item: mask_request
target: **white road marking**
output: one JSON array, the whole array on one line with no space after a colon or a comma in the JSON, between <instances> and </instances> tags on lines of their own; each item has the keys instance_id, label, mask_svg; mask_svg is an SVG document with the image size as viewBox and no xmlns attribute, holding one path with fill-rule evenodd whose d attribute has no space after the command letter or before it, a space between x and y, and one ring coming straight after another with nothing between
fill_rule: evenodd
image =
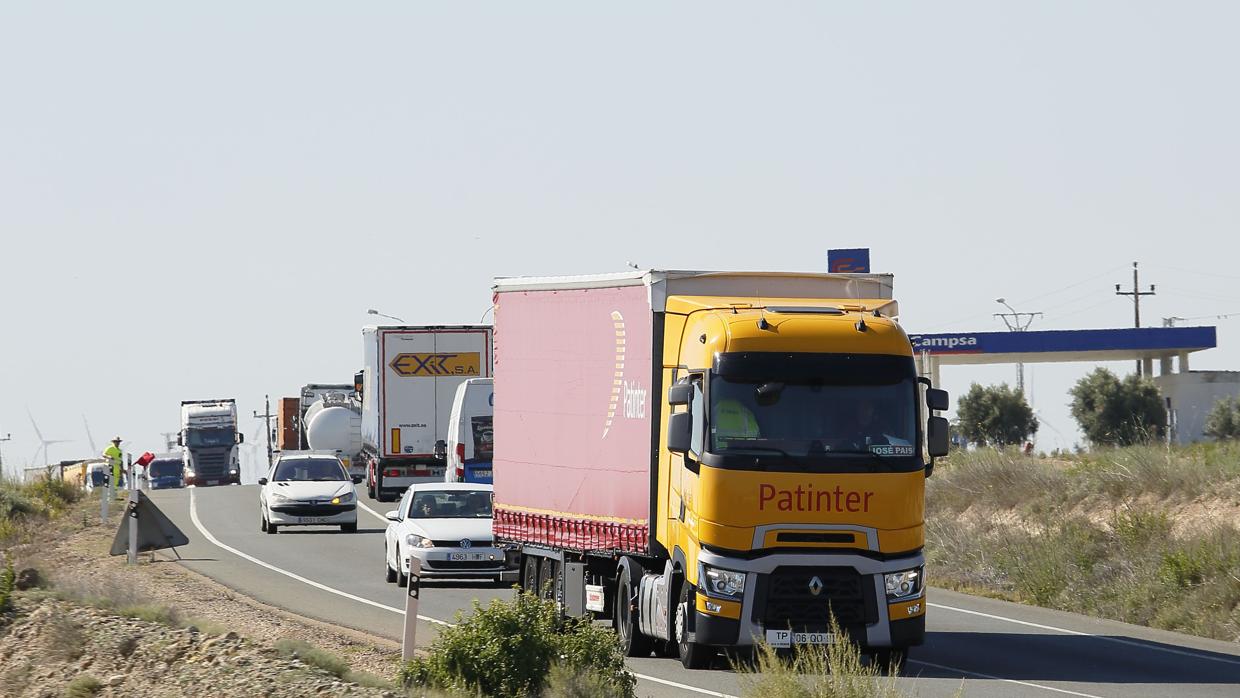
<instances>
[{"instance_id":1,"label":"white road marking","mask_svg":"<svg viewBox=\"0 0 1240 698\"><path fill-rule=\"evenodd\" d=\"M1045 685L1000 677L937 664L909 658L905 660L907 664L917 664L946 671L956 672L964 675L993 680L1060 693L1085 698L1102 698L1101 696L1063 689Z\"/></svg>"},{"instance_id":2,"label":"white road marking","mask_svg":"<svg viewBox=\"0 0 1240 698\"><path fill-rule=\"evenodd\" d=\"M237 556L267 569L326 592L330 593L377 608L404 615L404 610L339 590L278 567L234 548L218 540L207 530L198 517L196 509L196 491L190 490L190 520L209 542ZM736 698L735 696L675 682L653 676L632 672L636 678L661 684L717 698ZM418 614L417 619L446 627L455 627L455 624ZM386 518L362 504L363 508L386 521Z\"/></svg>"},{"instance_id":3,"label":"white road marking","mask_svg":"<svg viewBox=\"0 0 1240 698\"><path fill-rule=\"evenodd\" d=\"M1240 665L1240 658L1236 659L1206 655L1195 652L1165 647L1139 641L1095 634L1035 623L973 610L933 603L926 603L929 607L942 609L1021 625L1071 635L1089 637L1103 641L1203 660L1235 665Z\"/></svg>"},{"instance_id":4,"label":"white road marking","mask_svg":"<svg viewBox=\"0 0 1240 698\"><path fill-rule=\"evenodd\" d=\"M190 516L192 522L208 541L217 546L255 564L313 587L363 604L404 615L404 610L355 595L323 584L283 569L243 552L220 541L211 534L200 521L196 509L196 491L191 491L190 504ZM434 618L418 615L417 618L427 622L451 627L451 624Z\"/></svg>"},{"instance_id":5,"label":"white road marking","mask_svg":"<svg viewBox=\"0 0 1240 698\"><path fill-rule=\"evenodd\" d=\"M357 502L360 507L366 511L382 521L386 524L389 523L386 516L382 515L362 502L358 497Z\"/></svg>"}]
</instances>

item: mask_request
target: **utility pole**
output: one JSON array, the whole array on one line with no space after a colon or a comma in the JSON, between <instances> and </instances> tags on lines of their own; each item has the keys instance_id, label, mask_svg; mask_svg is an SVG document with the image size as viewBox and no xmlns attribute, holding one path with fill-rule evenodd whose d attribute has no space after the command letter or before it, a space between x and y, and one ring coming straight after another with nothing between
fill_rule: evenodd
<instances>
[{"instance_id":1,"label":"utility pole","mask_svg":"<svg viewBox=\"0 0 1240 698\"><path fill-rule=\"evenodd\" d=\"M1115 291L1116 295L1125 296L1131 296L1134 303L1134 328L1141 328L1140 317L1140 301L1141 297L1155 295L1155 285L1150 283L1149 291L1140 291L1139 287L1138 262L1133 261L1133 282L1132 291L1121 291L1121 284L1115 284ZM1136 360L1136 369L1138 377L1143 375L1143 363L1141 359Z\"/></svg>"},{"instance_id":2,"label":"utility pole","mask_svg":"<svg viewBox=\"0 0 1240 698\"><path fill-rule=\"evenodd\" d=\"M1044 316L1042 312L1024 313L1018 312L1008 304L1004 298L997 298L996 301L1011 311L1007 313L995 313L994 316L1001 319L1010 332L1022 332L1027 331L1034 319ZM1017 388L1020 393L1024 394L1023 363L1017 363Z\"/></svg>"},{"instance_id":3,"label":"utility pole","mask_svg":"<svg viewBox=\"0 0 1240 698\"><path fill-rule=\"evenodd\" d=\"M3 462L2 453L0 453L0 476L3 476L4 471L3 468ZM11 434L5 434L4 438L0 438L0 443L6 442L11 440Z\"/></svg>"},{"instance_id":4,"label":"utility pole","mask_svg":"<svg viewBox=\"0 0 1240 698\"><path fill-rule=\"evenodd\" d=\"M272 465L273 459L273 453L271 439L271 431L270 420L274 415L270 411L270 404L269 395L265 395L265 411L262 415L254 411L253 416L256 418L261 418L265 420L265 426L267 453L268 468Z\"/></svg>"}]
</instances>

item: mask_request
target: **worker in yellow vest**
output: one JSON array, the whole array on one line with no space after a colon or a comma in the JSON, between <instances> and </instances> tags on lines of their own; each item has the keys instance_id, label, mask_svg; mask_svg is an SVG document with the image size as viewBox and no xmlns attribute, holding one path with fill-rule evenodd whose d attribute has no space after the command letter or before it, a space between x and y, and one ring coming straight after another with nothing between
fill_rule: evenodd
<instances>
[{"instance_id":1,"label":"worker in yellow vest","mask_svg":"<svg viewBox=\"0 0 1240 698\"><path fill-rule=\"evenodd\" d=\"M755 439L760 438L760 428L752 411L737 400L728 398L719 401L715 406L712 428L715 439Z\"/></svg>"},{"instance_id":2,"label":"worker in yellow vest","mask_svg":"<svg viewBox=\"0 0 1240 698\"><path fill-rule=\"evenodd\" d=\"M118 436L112 440L111 445L103 451L103 456L109 460L111 465L111 482L115 492L120 493L122 481L121 476L123 464L123 453L119 447L123 440Z\"/></svg>"}]
</instances>

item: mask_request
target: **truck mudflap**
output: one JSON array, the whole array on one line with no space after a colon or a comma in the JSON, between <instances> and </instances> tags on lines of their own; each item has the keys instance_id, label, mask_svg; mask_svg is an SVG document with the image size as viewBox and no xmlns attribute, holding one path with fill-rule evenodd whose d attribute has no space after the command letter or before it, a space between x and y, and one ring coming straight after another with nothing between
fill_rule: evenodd
<instances>
[{"instance_id":1,"label":"truck mudflap","mask_svg":"<svg viewBox=\"0 0 1240 698\"><path fill-rule=\"evenodd\" d=\"M619 522L581 519L568 515L528 512L497 506L494 512L493 527L497 538L555 548L584 551L621 551L642 555L647 553L649 542L649 525L645 522Z\"/></svg>"},{"instance_id":2,"label":"truck mudflap","mask_svg":"<svg viewBox=\"0 0 1240 698\"><path fill-rule=\"evenodd\" d=\"M878 560L855 554L774 554L752 559L732 558L703 550L698 561L712 567L747 572L743 598L736 602L720 601L698 594L694 617L695 641L702 644L748 646L769 640L770 631L788 630L816 634L827 630L827 619L820 611L825 607L831 608L843 629L855 643L867 648L900 648L923 644L925 631L925 596L924 587L917 597L888 601L883 574L924 566L924 556L920 553L893 560Z\"/></svg>"}]
</instances>

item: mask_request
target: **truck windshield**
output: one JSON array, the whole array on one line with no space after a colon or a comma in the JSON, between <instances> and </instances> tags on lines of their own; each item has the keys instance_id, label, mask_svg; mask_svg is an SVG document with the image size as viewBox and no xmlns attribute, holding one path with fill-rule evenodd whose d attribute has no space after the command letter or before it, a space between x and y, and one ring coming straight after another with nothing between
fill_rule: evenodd
<instances>
[{"instance_id":1,"label":"truck windshield","mask_svg":"<svg viewBox=\"0 0 1240 698\"><path fill-rule=\"evenodd\" d=\"M178 476L182 474L183 466L181 460L154 460L149 467L149 474L151 478Z\"/></svg>"},{"instance_id":2,"label":"truck windshield","mask_svg":"<svg viewBox=\"0 0 1240 698\"><path fill-rule=\"evenodd\" d=\"M708 452L721 457L738 456L774 462L785 460L830 462L841 456L873 466L874 461L907 461L917 455L917 384L911 358L886 356L799 354L795 355L721 355L709 385Z\"/></svg>"},{"instance_id":3,"label":"truck windshield","mask_svg":"<svg viewBox=\"0 0 1240 698\"><path fill-rule=\"evenodd\" d=\"M190 448L230 446L235 442L234 430L225 428L211 428L207 429L186 429L185 444Z\"/></svg>"}]
</instances>

